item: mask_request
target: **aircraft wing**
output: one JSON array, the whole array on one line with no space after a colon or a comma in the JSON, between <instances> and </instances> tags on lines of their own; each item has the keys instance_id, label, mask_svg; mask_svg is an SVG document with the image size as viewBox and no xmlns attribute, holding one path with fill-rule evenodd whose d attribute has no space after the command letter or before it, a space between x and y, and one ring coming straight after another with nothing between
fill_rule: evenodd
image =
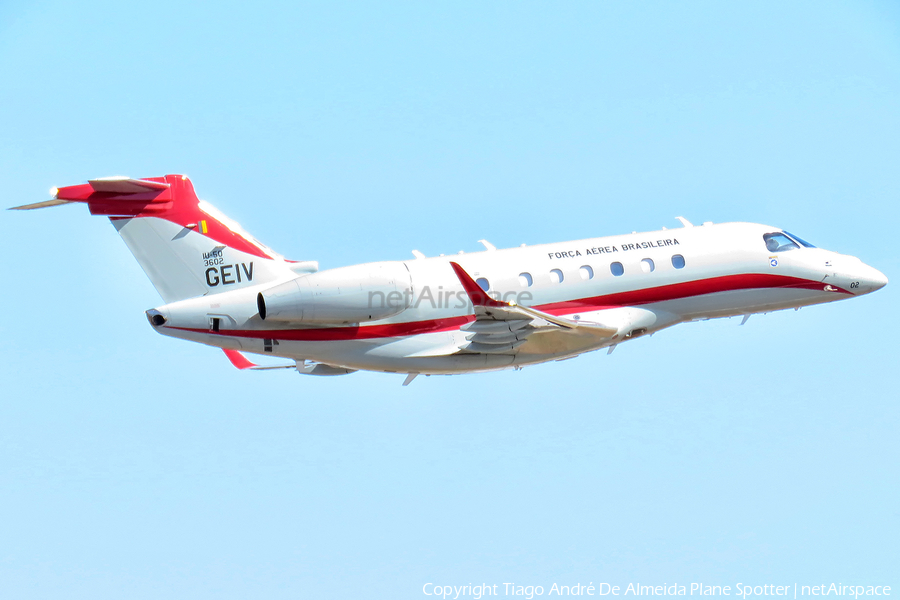
<instances>
[{"instance_id":1,"label":"aircraft wing","mask_svg":"<svg viewBox=\"0 0 900 600\"><path fill-rule=\"evenodd\" d=\"M350 369L331 365L311 360L299 360L292 364L284 365L262 366L255 364L248 359L239 351L227 349L222 349L226 356L233 366L240 370L261 370L294 369L300 374L315 375L323 375L327 376L348 374L357 371L354 369Z\"/></svg>"},{"instance_id":2,"label":"aircraft wing","mask_svg":"<svg viewBox=\"0 0 900 600\"><path fill-rule=\"evenodd\" d=\"M462 353L501 354L521 353L536 354L571 352L598 346L617 337L618 328L596 323L570 320L517 304L492 299L458 263L449 262L473 304L476 318L460 328L467 333L466 344L459 347Z\"/></svg>"}]
</instances>

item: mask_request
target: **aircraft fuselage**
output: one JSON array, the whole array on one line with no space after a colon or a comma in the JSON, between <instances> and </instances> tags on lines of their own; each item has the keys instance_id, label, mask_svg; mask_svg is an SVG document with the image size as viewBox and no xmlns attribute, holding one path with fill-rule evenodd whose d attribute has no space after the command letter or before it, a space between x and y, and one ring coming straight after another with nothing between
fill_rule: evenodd
<instances>
[{"instance_id":1,"label":"aircraft fuselage","mask_svg":"<svg viewBox=\"0 0 900 600\"><path fill-rule=\"evenodd\" d=\"M830 302L868 293L886 285L886 277L857 258L806 245L797 238L788 238L777 228L747 223L726 223L419 259L357 266L367 273L377 269L404 274L392 277L390 290L378 286L347 291L376 309L396 309L397 314L368 322L295 325L260 318L257 297L261 290L273 287L270 283L182 301L157 309L166 317L160 333L224 348L325 363L348 368L395 372L448 373L497 369L559 359L618 344L687 321L753 314ZM615 339L572 336L535 344L507 353L458 353L468 334L459 328L474 319L473 306L449 262L459 263L492 297L581 323L600 323L618 329ZM763 237L773 233L792 244L778 249ZM253 256L233 263L237 272L248 272ZM221 268L216 268L214 280L221 286Z\"/></svg>"}]
</instances>

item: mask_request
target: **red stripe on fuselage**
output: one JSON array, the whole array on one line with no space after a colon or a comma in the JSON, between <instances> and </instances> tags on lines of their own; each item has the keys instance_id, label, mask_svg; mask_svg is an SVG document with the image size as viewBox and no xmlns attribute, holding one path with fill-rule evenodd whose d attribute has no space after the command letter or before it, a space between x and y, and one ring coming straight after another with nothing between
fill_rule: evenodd
<instances>
[{"instance_id":1,"label":"red stripe on fuselage","mask_svg":"<svg viewBox=\"0 0 900 600\"><path fill-rule=\"evenodd\" d=\"M535 308L556 315L571 314L575 312L625 306L633 306L727 291L754 289L792 288L824 291L824 284L806 279L770 274L741 274L698 280L581 299L546 304ZM845 289L836 288L839 292L848 293Z\"/></svg>"},{"instance_id":2,"label":"red stripe on fuselage","mask_svg":"<svg viewBox=\"0 0 900 600\"><path fill-rule=\"evenodd\" d=\"M588 311L640 305L729 291L756 289L806 289L824 292L824 283L794 277L766 274L743 274L726 276L680 283L542 305L533 308L558 316ZM275 330L223 330L217 333L225 336L293 341L340 341L399 337L455 330L474 319L473 315L376 325ZM214 333L206 330L172 327L186 331L208 334ZM837 292L851 294L846 289L834 288Z\"/></svg>"}]
</instances>

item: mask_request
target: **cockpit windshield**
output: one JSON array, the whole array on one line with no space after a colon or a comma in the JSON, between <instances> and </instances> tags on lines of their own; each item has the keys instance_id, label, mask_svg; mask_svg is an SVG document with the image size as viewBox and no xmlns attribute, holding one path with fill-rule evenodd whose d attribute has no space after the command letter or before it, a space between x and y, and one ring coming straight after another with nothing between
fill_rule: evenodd
<instances>
[{"instance_id":1,"label":"cockpit windshield","mask_svg":"<svg viewBox=\"0 0 900 600\"><path fill-rule=\"evenodd\" d=\"M808 248L815 248L816 246L802 239L794 234L787 231L783 232L788 235L788 236L801 245Z\"/></svg>"},{"instance_id":2,"label":"cockpit windshield","mask_svg":"<svg viewBox=\"0 0 900 600\"><path fill-rule=\"evenodd\" d=\"M799 245L784 233L776 232L774 233L768 233L763 235L766 247L770 252L781 252L790 250L799 249Z\"/></svg>"}]
</instances>

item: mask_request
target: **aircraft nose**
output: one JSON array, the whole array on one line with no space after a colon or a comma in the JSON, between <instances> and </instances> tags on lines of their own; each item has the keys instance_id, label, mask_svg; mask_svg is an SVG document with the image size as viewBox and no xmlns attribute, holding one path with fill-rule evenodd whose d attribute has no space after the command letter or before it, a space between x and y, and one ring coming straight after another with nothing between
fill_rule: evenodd
<instances>
[{"instance_id":1,"label":"aircraft nose","mask_svg":"<svg viewBox=\"0 0 900 600\"><path fill-rule=\"evenodd\" d=\"M888 278L882 273L876 269L872 268L873 276L871 286L872 284L872 291L875 291L884 287L888 282Z\"/></svg>"},{"instance_id":2,"label":"aircraft nose","mask_svg":"<svg viewBox=\"0 0 900 600\"><path fill-rule=\"evenodd\" d=\"M864 294L876 291L884 287L888 282L887 277L881 272L870 266L863 264L859 274L859 293Z\"/></svg>"}]
</instances>

